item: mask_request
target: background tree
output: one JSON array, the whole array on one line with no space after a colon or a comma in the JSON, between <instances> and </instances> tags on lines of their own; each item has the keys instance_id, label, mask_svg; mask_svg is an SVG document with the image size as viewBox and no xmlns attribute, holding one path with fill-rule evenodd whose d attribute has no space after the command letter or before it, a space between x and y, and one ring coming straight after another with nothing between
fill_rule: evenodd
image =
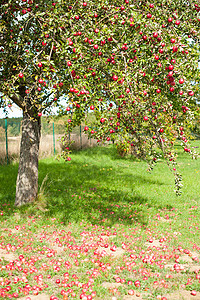
<instances>
[{"instance_id":1,"label":"background tree","mask_svg":"<svg viewBox=\"0 0 200 300\"><path fill-rule=\"evenodd\" d=\"M22 137L15 205L21 205L34 200L37 194L38 184L38 155L41 125L40 118L43 112L48 112L53 105L59 105L59 101L64 96L68 105L66 112L60 104L60 112L70 114L67 130L80 123L91 109L94 113L97 121L98 133L91 130L90 134L95 136L100 140L113 140L120 135L127 139L133 147L137 145L137 151L150 158L152 163L156 161L157 157L154 145L158 145L162 150L165 158L174 171L178 190L180 179L175 167L175 155L173 151L173 143L174 131L182 139L185 151L192 152L188 147L185 132L188 120L191 122L196 107L194 82L198 82L199 12L199 1L152 1L106 0L98 1L67 1L59 0L55 2L46 0L39 4L33 0L1 1L0 8L1 19L0 23L1 33L0 38L1 64L0 79L1 107L15 102L23 111ZM89 132L87 125L84 131Z\"/></svg>"}]
</instances>

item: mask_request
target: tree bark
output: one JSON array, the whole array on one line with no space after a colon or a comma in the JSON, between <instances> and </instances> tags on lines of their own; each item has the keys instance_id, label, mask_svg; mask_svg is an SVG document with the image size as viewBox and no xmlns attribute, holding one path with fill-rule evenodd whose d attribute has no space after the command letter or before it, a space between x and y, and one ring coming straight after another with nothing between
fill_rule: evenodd
<instances>
[{"instance_id":1,"label":"tree bark","mask_svg":"<svg viewBox=\"0 0 200 300\"><path fill-rule=\"evenodd\" d=\"M38 164L39 148L41 132L41 121L39 117L35 118L32 117L26 112L23 113L22 129L22 133L20 151L20 156L18 172L17 180L16 185L16 189L15 206L20 206L34 201L37 196L38 190Z\"/></svg>"}]
</instances>

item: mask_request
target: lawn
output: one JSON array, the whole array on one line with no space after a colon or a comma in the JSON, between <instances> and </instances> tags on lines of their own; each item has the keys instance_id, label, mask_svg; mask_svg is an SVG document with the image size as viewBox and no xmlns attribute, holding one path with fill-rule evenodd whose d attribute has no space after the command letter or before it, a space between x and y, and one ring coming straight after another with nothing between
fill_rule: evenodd
<instances>
[{"instance_id":1,"label":"lawn","mask_svg":"<svg viewBox=\"0 0 200 300\"><path fill-rule=\"evenodd\" d=\"M50 299L85 299L110 300L153 299L171 300L180 299L200 299L200 206L200 160L192 160L189 155L183 153L178 143L176 147L180 154L177 167L183 177L182 195L177 197L174 191L174 179L165 162L159 161L151 173L147 172L147 163L133 158L120 158L113 147L97 147L73 153L70 162L49 158L41 160L39 164L39 196L36 203L19 209L13 207L18 164L0 167L0 298L37 299L45 300ZM200 141L194 141L192 145L200 148Z\"/></svg>"}]
</instances>

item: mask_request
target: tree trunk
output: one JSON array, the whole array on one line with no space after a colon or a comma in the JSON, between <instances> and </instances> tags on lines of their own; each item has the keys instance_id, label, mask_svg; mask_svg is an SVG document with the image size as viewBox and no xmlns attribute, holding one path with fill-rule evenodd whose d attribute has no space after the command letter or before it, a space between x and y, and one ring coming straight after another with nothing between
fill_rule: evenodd
<instances>
[{"instance_id":1,"label":"tree trunk","mask_svg":"<svg viewBox=\"0 0 200 300\"><path fill-rule=\"evenodd\" d=\"M18 173L16 185L16 191L15 206L20 206L34 201L37 196L38 190L38 163L39 149L41 130L41 122L40 118L33 118L28 115L25 111L23 114L22 129L22 133L20 151L20 156Z\"/></svg>"}]
</instances>

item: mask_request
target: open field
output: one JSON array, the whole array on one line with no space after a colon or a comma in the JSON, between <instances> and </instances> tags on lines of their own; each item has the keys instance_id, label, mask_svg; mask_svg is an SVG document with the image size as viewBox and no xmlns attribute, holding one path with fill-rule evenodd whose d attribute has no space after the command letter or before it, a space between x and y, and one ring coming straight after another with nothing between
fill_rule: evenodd
<instances>
[{"instance_id":1,"label":"open field","mask_svg":"<svg viewBox=\"0 0 200 300\"><path fill-rule=\"evenodd\" d=\"M71 162L58 161L52 158L40 160L39 169L40 194L36 203L25 208L17 209L13 207L18 164L0 167L0 298L36 299L40 300L55 299L84 299L110 300L159 299L166 300L186 299L200 300L200 160L191 160L188 154L181 154L177 166L183 176L183 194L179 197L175 196L173 176L164 162L159 162L151 174L146 171L148 164L133 158L120 158L112 146L104 148L96 147L71 154ZM192 143L200 148L200 141L195 141ZM177 151L182 153L181 147L177 144Z\"/></svg>"}]
</instances>

